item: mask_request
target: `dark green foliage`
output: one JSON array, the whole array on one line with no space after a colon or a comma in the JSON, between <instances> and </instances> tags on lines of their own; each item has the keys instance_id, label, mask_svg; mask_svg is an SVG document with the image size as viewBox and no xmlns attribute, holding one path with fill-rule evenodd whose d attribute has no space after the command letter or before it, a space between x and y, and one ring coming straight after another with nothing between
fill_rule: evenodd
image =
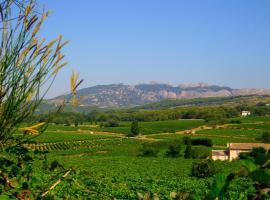
<instances>
[{"instance_id":1,"label":"dark green foliage","mask_svg":"<svg viewBox=\"0 0 270 200\"><path fill-rule=\"evenodd\" d=\"M191 171L192 176L200 178L204 178L212 176L216 173L216 169L213 161L209 160L205 161L195 162L192 164L192 173Z\"/></svg>"},{"instance_id":2,"label":"dark green foliage","mask_svg":"<svg viewBox=\"0 0 270 200\"><path fill-rule=\"evenodd\" d=\"M211 185L209 194L206 196L205 200L214 200L218 199L221 200L225 199L225 198L228 193L228 188L233 179L234 179L235 175L231 173L229 175L222 173L220 173L215 175L213 184Z\"/></svg>"},{"instance_id":3,"label":"dark green foliage","mask_svg":"<svg viewBox=\"0 0 270 200\"><path fill-rule=\"evenodd\" d=\"M189 143L191 143L191 141L190 137L186 136L184 137L183 138L183 144L186 145Z\"/></svg>"},{"instance_id":4,"label":"dark green foliage","mask_svg":"<svg viewBox=\"0 0 270 200\"><path fill-rule=\"evenodd\" d=\"M139 154L139 156L146 157L156 157L159 152L159 147L157 145L150 143L144 143L141 148Z\"/></svg>"},{"instance_id":5,"label":"dark green foliage","mask_svg":"<svg viewBox=\"0 0 270 200\"><path fill-rule=\"evenodd\" d=\"M246 177L245 182L241 183L242 178L236 177L236 173L231 173L228 175L225 173L220 173L215 175L213 184L211 185L210 190L208 194L204 199L210 200L221 199L226 199L230 197L229 199L236 199L236 198L243 199L269 199L270 181L270 175L269 171L270 167L269 163L270 155L265 149L261 148L255 148L250 152L241 154L241 159L242 167L237 174L237 175L242 177ZM209 174L208 172L210 171L207 165L199 163L193 165L193 169L192 173L198 177L202 177ZM234 182L239 182L236 186ZM197 199L202 199L196 195ZM232 193L231 189L236 191ZM249 187L248 191L245 187ZM252 181L254 186L252 188ZM239 187L236 189L233 187ZM235 198L231 197L234 196Z\"/></svg>"},{"instance_id":6,"label":"dark green foliage","mask_svg":"<svg viewBox=\"0 0 270 200\"><path fill-rule=\"evenodd\" d=\"M213 143L211 139L207 138L200 138L190 139L189 137L185 137L183 138L183 142L186 146L190 141L191 145L197 146L195 145L200 145L208 147L212 147L213 145Z\"/></svg>"},{"instance_id":7,"label":"dark green foliage","mask_svg":"<svg viewBox=\"0 0 270 200\"><path fill-rule=\"evenodd\" d=\"M241 158L241 162L243 167L240 172L241 174L239 175L244 176L246 176L252 179L255 187L257 191L257 195L253 195L252 199L266 199L266 197L269 197L268 191L270 190L270 171L269 173L270 165L269 166L270 155L268 151L263 148L254 148L251 152L243 154Z\"/></svg>"},{"instance_id":8,"label":"dark green foliage","mask_svg":"<svg viewBox=\"0 0 270 200\"><path fill-rule=\"evenodd\" d=\"M140 132L139 127L138 121L133 121L131 124L131 128L129 136L137 136L139 133Z\"/></svg>"},{"instance_id":9,"label":"dark green foliage","mask_svg":"<svg viewBox=\"0 0 270 200\"><path fill-rule=\"evenodd\" d=\"M180 156L181 148L181 144L179 143L176 143L169 145L169 147L167 151L166 152L166 156L169 157L178 157Z\"/></svg>"},{"instance_id":10,"label":"dark green foliage","mask_svg":"<svg viewBox=\"0 0 270 200\"><path fill-rule=\"evenodd\" d=\"M56 169L60 167L64 169L62 165L56 160L52 161L52 162L49 169L50 171L54 171Z\"/></svg>"},{"instance_id":11,"label":"dark green foliage","mask_svg":"<svg viewBox=\"0 0 270 200\"><path fill-rule=\"evenodd\" d=\"M211 139L205 138L199 138L197 139L192 139L191 142L192 145L200 145L208 147L212 147L213 145L213 143Z\"/></svg>"},{"instance_id":12,"label":"dark green foliage","mask_svg":"<svg viewBox=\"0 0 270 200\"><path fill-rule=\"evenodd\" d=\"M110 120L101 124L102 127L118 127L119 126L119 122L115 120Z\"/></svg>"},{"instance_id":13,"label":"dark green foliage","mask_svg":"<svg viewBox=\"0 0 270 200\"><path fill-rule=\"evenodd\" d=\"M192 155L191 154L192 146L190 138L186 137L188 138L185 138L186 150L185 148L184 156L186 159L191 158Z\"/></svg>"},{"instance_id":14,"label":"dark green foliage","mask_svg":"<svg viewBox=\"0 0 270 200\"><path fill-rule=\"evenodd\" d=\"M77 127L78 127L79 123L79 121L77 120L74 121L74 126Z\"/></svg>"},{"instance_id":15,"label":"dark green foliage","mask_svg":"<svg viewBox=\"0 0 270 200\"><path fill-rule=\"evenodd\" d=\"M228 121L230 122L228 123L233 124L241 124L242 123L241 120L233 119Z\"/></svg>"},{"instance_id":16,"label":"dark green foliage","mask_svg":"<svg viewBox=\"0 0 270 200\"><path fill-rule=\"evenodd\" d=\"M164 132L167 133L174 133L177 132L173 129L165 129Z\"/></svg>"},{"instance_id":17,"label":"dark green foliage","mask_svg":"<svg viewBox=\"0 0 270 200\"><path fill-rule=\"evenodd\" d=\"M209 148L208 148L204 146L193 146L191 150L191 154L190 152L191 158L198 159L204 159L210 157L211 152L210 152Z\"/></svg>"},{"instance_id":18,"label":"dark green foliage","mask_svg":"<svg viewBox=\"0 0 270 200\"><path fill-rule=\"evenodd\" d=\"M265 143L270 143L270 132L266 131L264 131L262 135L262 136L261 140Z\"/></svg>"},{"instance_id":19,"label":"dark green foliage","mask_svg":"<svg viewBox=\"0 0 270 200\"><path fill-rule=\"evenodd\" d=\"M256 105L256 106L261 107L262 106L266 106L266 103L264 102L258 102Z\"/></svg>"},{"instance_id":20,"label":"dark green foliage","mask_svg":"<svg viewBox=\"0 0 270 200\"><path fill-rule=\"evenodd\" d=\"M0 163L0 180L2 187L0 187L0 195L6 195L10 198L19 198L27 194L25 198L31 197L35 198L39 197L42 192L41 190L44 186L44 182L40 180L40 174L43 174L44 177L46 173L47 178L46 182L49 181L50 177L55 175L50 171L54 170L55 171L59 166L58 162L55 161L51 163L51 169L47 168L47 163L46 152L36 151L33 152L24 147L23 145L18 144L16 145L12 145L7 148L1 152ZM39 163L40 167L35 169L35 166ZM53 179L50 181L54 181ZM39 171L39 173L36 172ZM59 171L56 172L59 173Z\"/></svg>"},{"instance_id":21,"label":"dark green foliage","mask_svg":"<svg viewBox=\"0 0 270 200\"><path fill-rule=\"evenodd\" d=\"M65 126L70 126L71 124L70 120L66 119L64 123Z\"/></svg>"}]
</instances>

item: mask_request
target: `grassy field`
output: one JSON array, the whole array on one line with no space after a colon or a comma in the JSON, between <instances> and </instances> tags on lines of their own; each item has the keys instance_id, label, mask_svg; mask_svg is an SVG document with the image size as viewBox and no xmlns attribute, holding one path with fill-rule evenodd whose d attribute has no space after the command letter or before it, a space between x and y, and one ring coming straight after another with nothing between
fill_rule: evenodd
<instances>
[{"instance_id":1,"label":"grassy field","mask_svg":"<svg viewBox=\"0 0 270 200\"><path fill-rule=\"evenodd\" d=\"M177 120L175 121L149 122L141 122L140 127L144 135L136 138L128 138L124 135L130 130L130 123L126 122L120 123L120 127L106 128L94 128L89 125L75 127L58 125L50 125L48 129L45 133L34 139L35 143L27 145L32 149L45 150L49 150L48 157L49 161L57 160L67 168L75 168L85 179L85 183L88 189L92 191L91 199L136 199L138 192L143 194L147 192L158 195L160 199L170 199L170 192L179 191L194 192L200 195L205 195L213 178L199 179L190 176L192 163L199 160L191 159L183 159L185 145L180 141L187 136L191 138L210 138L213 142L213 148L224 148L228 142L257 142L262 131L230 129L213 129L197 131L195 135L175 133L165 133L172 129L175 132L190 129L201 126L205 123L200 120ZM154 144L160 150L156 157L143 157L139 156L140 151L144 143L149 143ZM181 157L176 158L165 157L165 153L171 143L177 141L181 142ZM229 171L239 169L239 162L222 162L218 162L221 170ZM238 192L232 189L232 197L229 199L238 199ZM119 134L98 133L98 131L121 133L125 134ZM56 192L61 189L61 184L54 190Z\"/></svg>"}]
</instances>

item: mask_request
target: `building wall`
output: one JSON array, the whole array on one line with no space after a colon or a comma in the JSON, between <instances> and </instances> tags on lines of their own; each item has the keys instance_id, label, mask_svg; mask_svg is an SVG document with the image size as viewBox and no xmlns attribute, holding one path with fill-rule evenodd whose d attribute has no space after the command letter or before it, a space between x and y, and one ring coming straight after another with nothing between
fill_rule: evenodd
<instances>
[{"instance_id":1,"label":"building wall","mask_svg":"<svg viewBox=\"0 0 270 200\"><path fill-rule=\"evenodd\" d=\"M239 158L240 153L245 152L249 152L245 150L230 150L229 155L229 160L231 161Z\"/></svg>"},{"instance_id":2,"label":"building wall","mask_svg":"<svg viewBox=\"0 0 270 200\"><path fill-rule=\"evenodd\" d=\"M212 150L212 161L213 160L228 160L229 158L226 150ZM217 154L215 155L213 155L213 154Z\"/></svg>"},{"instance_id":3,"label":"building wall","mask_svg":"<svg viewBox=\"0 0 270 200\"><path fill-rule=\"evenodd\" d=\"M242 116L248 116L252 114L249 112L242 112Z\"/></svg>"},{"instance_id":4,"label":"building wall","mask_svg":"<svg viewBox=\"0 0 270 200\"><path fill-rule=\"evenodd\" d=\"M228 160L228 156L212 156L212 160L224 160L222 161L227 160Z\"/></svg>"}]
</instances>

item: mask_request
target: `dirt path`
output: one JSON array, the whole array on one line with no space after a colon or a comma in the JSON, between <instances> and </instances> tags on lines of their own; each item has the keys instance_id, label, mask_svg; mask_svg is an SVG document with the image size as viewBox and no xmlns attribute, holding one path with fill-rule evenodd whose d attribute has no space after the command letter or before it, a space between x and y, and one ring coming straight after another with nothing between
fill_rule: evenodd
<instances>
[{"instance_id":1,"label":"dirt path","mask_svg":"<svg viewBox=\"0 0 270 200\"><path fill-rule=\"evenodd\" d=\"M249 137L243 136L245 135L237 136L222 135L206 134L197 134L196 132L203 130L218 129L223 129L230 128L228 129L248 130L254 130L256 129L251 128L238 128L234 127L229 124L224 124L226 125L218 125L212 126L204 125L194 128L188 129L174 133L175 134L179 135L196 136L219 137L225 138L246 139L255 140L255 138ZM79 129L74 131L56 130L49 131L52 132L60 133L58 132L77 134L82 134L101 135L108 135L115 136L119 138L126 138L125 134L109 132L96 131L86 130L82 130ZM162 139L160 139L152 138L155 136L170 135L173 133L157 133L159 134L147 135L140 135L136 137L130 137L130 139L140 140L147 141L158 141ZM94 139L91 141L100 140L109 140L114 138L106 138L104 139ZM248 124L265 124L264 122L260 122L256 123L257 122ZM77 142L89 141L87 140L84 140L80 141L76 141ZM89 125L85 125L86 128ZM256 130L260 130L261 129L257 129ZM74 141L72 141L72 142L76 142Z\"/></svg>"},{"instance_id":2,"label":"dirt path","mask_svg":"<svg viewBox=\"0 0 270 200\"><path fill-rule=\"evenodd\" d=\"M98 131L81 130L72 131L58 130L57 130L51 130L53 131L49 131L47 132L63 133L81 134L99 135L111 135L119 137L125 137L125 135L121 133L106 132Z\"/></svg>"},{"instance_id":3,"label":"dirt path","mask_svg":"<svg viewBox=\"0 0 270 200\"><path fill-rule=\"evenodd\" d=\"M224 125L208 126L204 125L199 127L185 130L181 131L179 131L173 134L192 136L199 136L216 137L229 138L242 139L246 139L255 140L255 138L251 137L247 137L243 135L239 136L235 136L212 134L198 134L195 132L202 130L207 130L220 128L219 129L225 128L223 129L228 128L228 125ZM161 133L157 134L144 136L149 139L151 138L154 139L153 136L172 135L172 133Z\"/></svg>"}]
</instances>

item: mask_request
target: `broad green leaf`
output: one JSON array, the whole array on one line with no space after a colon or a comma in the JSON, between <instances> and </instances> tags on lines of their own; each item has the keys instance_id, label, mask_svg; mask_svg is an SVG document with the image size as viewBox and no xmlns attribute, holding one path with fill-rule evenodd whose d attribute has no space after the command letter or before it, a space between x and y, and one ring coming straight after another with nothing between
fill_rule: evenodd
<instances>
[{"instance_id":1,"label":"broad green leaf","mask_svg":"<svg viewBox=\"0 0 270 200\"><path fill-rule=\"evenodd\" d=\"M250 172L252 172L256 170L257 168L256 164L255 164L250 160L241 160L242 165Z\"/></svg>"},{"instance_id":2,"label":"broad green leaf","mask_svg":"<svg viewBox=\"0 0 270 200\"><path fill-rule=\"evenodd\" d=\"M9 200L10 199L9 196L5 195L0 195L0 200Z\"/></svg>"}]
</instances>

